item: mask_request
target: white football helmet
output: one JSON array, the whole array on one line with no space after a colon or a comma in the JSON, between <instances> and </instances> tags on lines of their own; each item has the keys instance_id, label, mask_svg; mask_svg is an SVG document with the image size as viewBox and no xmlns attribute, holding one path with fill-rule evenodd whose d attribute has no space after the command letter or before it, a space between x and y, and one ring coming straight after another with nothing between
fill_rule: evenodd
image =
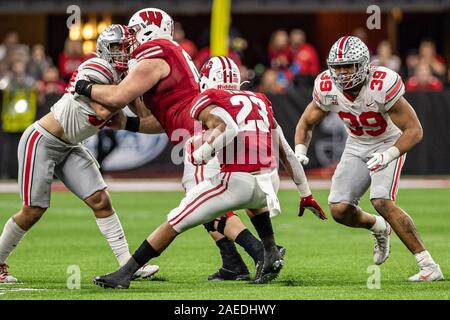
<instances>
[{"instance_id":1,"label":"white football helmet","mask_svg":"<svg viewBox=\"0 0 450 320\"><path fill-rule=\"evenodd\" d=\"M336 86L341 89L344 90L350 89L356 86L365 80L369 74L370 62L370 56L369 51L365 43L355 36L345 36L338 39L333 45L330 50L327 62L328 67L333 81ZM340 65L350 65L355 64L355 73L348 75L337 75L335 68Z\"/></svg>"},{"instance_id":2,"label":"white football helmet","mask_svg":"<svg viewBox=\"0 0 450 320\"><path fill-rule=\"evenodd\" d=\"M121 72L125 72L128 68L129 52L129 48L131 44L131 39L127 30L126 26L118 24L113 24L105 29L99 36L97 40L97 47L96 51L99 57L109 62L117 71Z\"/></svg>"},{"instance_id":3,"label":"white football helmet","mask_svg":"<svg viewBox=\"0 0 450 320\"><path fill-rule=\"evenodd\" d=\"M133 34L138 45L154 39L161 38L173 39L174 27L173 19L164 11L156 8L145 8L135 13L129 20L128 27Z\"/></svg>"},{"instance_id":4,"label":"white football helmet","mask_svg":"<svg viewBox=\"0 0 450 320\"><path fill-rule=\"evenodd\" d=\"M229 89L232 90L239 90L241 83L240 71L238 67L235 62L231 59L227 57L223 56L216 56L218 57L213 57L206 61L202 67L200 73L200 88L201 92L202 92L210 88L225 90Z\"/></svg>"}]
</instances>

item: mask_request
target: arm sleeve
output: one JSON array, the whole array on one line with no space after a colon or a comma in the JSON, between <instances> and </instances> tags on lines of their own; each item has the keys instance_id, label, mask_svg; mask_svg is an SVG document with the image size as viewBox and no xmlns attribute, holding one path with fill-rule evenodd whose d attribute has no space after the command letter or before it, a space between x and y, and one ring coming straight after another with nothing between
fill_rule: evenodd
<instances>
[{"instance_id":1,"label":"arm sleeve","mask_svg":"<svg viewBox=\"0 0 450 320\"><path fill-rule=\"evenodd\" d=\"M222 108L216 106L210 113L218 117L223 120L226 125L225 130L220 135L215 138L211 146L213 147L216 152L224 147L233 141L233 139L237 136L239 131L237 123L233 119L229 113Z\"/></svg>"},{"instance_id":2,"label":"arm sleeve","mask_svg":"<svg viewBox=\"0 0 450 320\"><path fill-rule=\"evenodd\" d=\"M312 194L311 193L304 170L301 164L296 157L292 149L285 138L282 130L279 124L275 129L275 130L279 138L280 148L283 149L286 156L286 160L289 164L292 169L292 179L296 185L301 197L306 197Z\"/></svg>"}]
</instances>

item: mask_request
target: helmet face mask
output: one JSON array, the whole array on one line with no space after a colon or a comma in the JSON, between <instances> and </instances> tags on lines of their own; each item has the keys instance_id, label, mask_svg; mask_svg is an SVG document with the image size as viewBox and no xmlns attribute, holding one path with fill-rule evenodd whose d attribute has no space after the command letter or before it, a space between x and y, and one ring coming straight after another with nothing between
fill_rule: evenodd
<instances>
[{"instance_id":1,"label":"helmet face mask","mask_svg":"<svg viewBox=\"0 0 450 320\"><path fill-rule=\"evenodd\" d=\"M103 31L100 35L97 40L97 54L103 59L109 62L117 71L122 72L127 71L128 67L128 61L130 56L129 51L131 43L131 39L129 35L126 27L122 25L111 25Z\"/></svg>"},{"instance_id":2,"label":"helmet face mask","mask_svg":"<svg viewBox=\"0 0 450 320\"><path fill-rule=\"evenodd\" d=\"M355 87L365 81L369 73L369 67L370 57L368 48L359 38L352 36L347 36L341 38L332 45L327 61L328 66L332 80L337 87L342 90L348 90ZM341 69L348 71L353 68L353 72L345 72L343 73L335 71Z\"/></svg>"},{"instance_id":3,"label":"helmet face mask","mask_svg":"<svg viewBox=\"0 0 450 320\"><path fill-rule=\"evenodd\" d=\"M239 69L233 60L227 57L219 56L217 57L213 57L206 61L202 67L200 73L200 88L201 92L206 90L212 88L223 90L240 90L240 82L241 78Z\"/></svg>"},{"instance_id":4,"label":"helmet face mask","mask_svg":"<svg viewBox=\"0 0 450 320\"><path fill-rule=\"evenodd\" d=\"M166 38L172 40L174 31L174 23L172 18L167 13L162 10L154 8L145 8L135 13L130 19L128 25L129 32L133 35L134 40L133 47L135 47L148 41L159 38Z\"/></svg>"}]
</instances>

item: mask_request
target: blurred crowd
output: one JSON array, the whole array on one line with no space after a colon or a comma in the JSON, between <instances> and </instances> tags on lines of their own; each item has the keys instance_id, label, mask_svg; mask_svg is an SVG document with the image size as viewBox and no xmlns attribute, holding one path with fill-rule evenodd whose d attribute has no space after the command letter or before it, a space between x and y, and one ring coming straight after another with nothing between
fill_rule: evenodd
<instances>
[{"instance_id":1,"label":"blurred crowd","mask_svg":"<svg viewBox=\"0 0 450 320\"><path fill-rule=\"evenodd\" d=\"M250 68L241 63L245 58L245 51L248 42L240 36L230 38L229 56L234 59L240 67L244 80L249 80L253 89L273 94L283 93L290 87L311 87L316 76L325 68L326 57L319 56L317 49L308 41L306 33L300 29L295 29L288 31L281 29L273 31L267 46L267 64L258 64ZM418 48L413 49L402 59L394 53L390 41L384 40L375 45L369 42L366 31L361 28L353 30L352 35L359 37L367 44L371 54L373 64L387 67L402 75L407 91L440 91L450 86L450 69L446 66L444 57L436 51L436 43L431 39L423 39ZM193 58L198 68L210 57L209 47L205 47L199 50L194 42L186 38L185 33L181 24L176 22L175 29L175 39Z\"/></svg>"},{"instance_id":2,"label":"blurred crowd","mask_svg":"<svg viewBox=\"0 0 450 320\"><path fill-rule=\"evenodd\" d=\"M0 45L0 108L1 112L0 127L3 142L0 154L0 160L3 165L0 171L0 178L5 178L5 172L15 172L15 159L12 164L13 168L8 168L9 155L16 152L16 146L21 134L29 124L48 112L50 108L61 96L72 74L81 63L92 55L87 56L83 54L81 41L66 40L62 51L55 62L47 53L44 45L40 43L29 46L21 43L18 32L8 32ZM308 40L307 34L301 28L288 31L280 29L273 31L267 44L267 62L249 66L244 64L248 42L233 27L230 33L229 50L228 54L240 67L243 81L247 82L246 88L273 94L283 93L290 88L311 87L317 74L325 68L326 57L319 56L317 49ZM375 45L369 43L364 29L355 29L352 34L359 37L368 44L373 64L389 67L401 75L405 83L407 91L441 91L450 84L450 71L442 55L437 52L436 43L431 39L423 39L418 48L412 50L404 57L396 56L389 41L385 40ZM175 25L174 39L191 55L198 69L211 55L209 44L199 48L195 42L187 38L182 26L178 21ZM205 33L205 38L209 38L209 33Z\"/></svg>"},{"instance_id":3,"label":"blurred crowd","mask_svg":"<svg viewBox=\"0 0 450 320\"><path fill-rule=\"evenodd\" d=\"M50 108L63 95L67 81L80 63L86 59L82 52L81 42L67 40L63 52L59 55L57 65L48 55L43 44L36 44L29 46L21 43L18 32L8 32L0 46L0 133L2 142L0 146L0 161L2 165L0 169L0 178L12 178L11 173L17 172L17 159L10 154L15 154L22 132L33 122L49 112Z\"/></svg>"}]
</instances>

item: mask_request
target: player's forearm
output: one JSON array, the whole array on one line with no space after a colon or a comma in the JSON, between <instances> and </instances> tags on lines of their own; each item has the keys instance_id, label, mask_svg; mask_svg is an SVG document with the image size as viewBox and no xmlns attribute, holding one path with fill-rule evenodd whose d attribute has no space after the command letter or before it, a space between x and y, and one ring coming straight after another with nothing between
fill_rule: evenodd
<instances>
[{"instance_id":1,"label":"player's forearm","mask_svg":"<svg viewBox=\"0 0 450 320\"><path fill-rule=\"evenodd\" d=\"M235 126L229 125L225 123L221 123L221 124L214 128L213 131L208 138L206 143L210 144L214 150L216 152L222 149L227 145L232 142L237 135L238 134L238 130Z\"/></svg>"},{"instance_id":2,"label":"player's forearm","mask_svg":"<svg viewBox=\"0 0 450 320\"><path fill-rule=\"evenodd\" d=\"M106 107L101 105L101 104L91 101L90 104L91 107L99 118L104 119L108 119L113 114L117 111L117 110Z\"/></svg>"},{"instance_id":3,"label":"player's forearm","mask_svg":"<svg viewBox=\"0 0 450 320\"><path fill-rule=\"evenodd\" d=\"M152 134L164 133L165 131L161 125L158 121L153 115L151 115L144 117L140 118L139 132L141 133Z\"/></svg>"},{"instance_id":4,"label":"player's forearm","mask_svg":"<svg viewBox=\"0 0 450 320\"><path fill-rule=\"evenodd\" d=\"M129 98L126 93L121 90L118 90L118 86L114 85L93 85L91 93L91 99L107 107L114 109L121 109L131 101L133 100L133 98Z\"/></svg>"},{"instance_id":5,"label":"player's forearm","mask_svg":"<svg viewBox=\"0 0 450 320\"><path fill-rule=\"evenodd\" d=\"M308 125L300 119L296 127L295 136L295 145L302 144L308 147L312 138L313 125L312 127Z\"/></svg>"},{"instance_id":6,"label":"player's forearm","mask_svg":"<svg viewBox=\"0 0 450 320\"><path fill-rule=\"evenodd\" d=\"M399 151L401 155L409 151L410 150L421 141L423 136L423 132L421 127L412 127L414 128L409 128L405 129L400 137L394 145Z\"/></svg>"}]
</instances>

